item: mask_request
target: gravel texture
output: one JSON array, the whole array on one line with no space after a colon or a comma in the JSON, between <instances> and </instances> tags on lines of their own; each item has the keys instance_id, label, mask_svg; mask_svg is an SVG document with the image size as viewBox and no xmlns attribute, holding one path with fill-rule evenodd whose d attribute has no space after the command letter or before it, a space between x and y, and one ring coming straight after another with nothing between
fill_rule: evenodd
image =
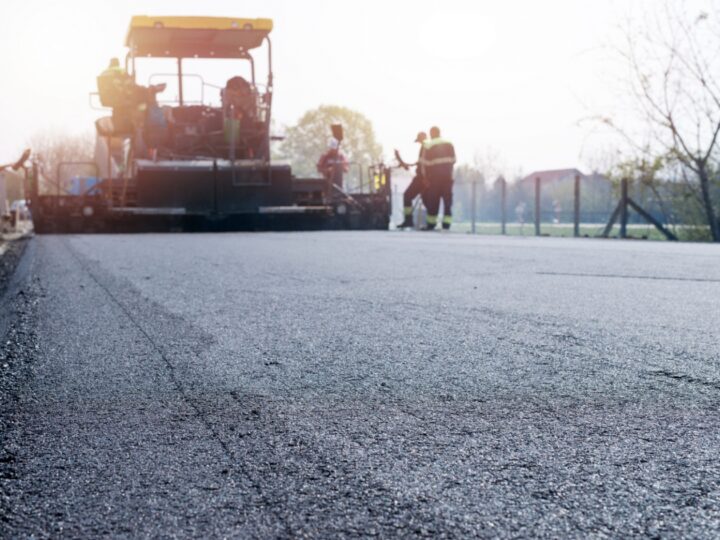
<instances>
[{"instance_id":1,"label":"gravel texture","mask_svg":"<svg viewBox=\"0 0 720 540\"><path fill-rule=\"evenodd\" d=\"M409 232L35 237L22 260L3 353L14 375L3 377L0 537L445 537L713 537L720 528L720 362L717 328L720 317L720 253L715 245L465 236Z\"/></svg>"},{"instance_id":2,"label":"gravel texture","mask_svg":"<svg viewBox=\"0 0 720 540\"><path fill-rule=\"evenodd\" d=\"M16 480L16 458L20 447L17 440L12 436L16 429L19 390L31 377L32 360L36 352L37 338L35 327L34 307L38 297L36 284L25 280L27 269L25 265L16 273L20 261L28 241L24 238L0 244L0 336L0 406L0 532L4 532L9 524L15 505L7 488Z\"/></svg>"},{"instance_id":3,"label":"gravel texture","mask_svg":"<svg viewBox=\"0 0 720 540\"><path fill-rule=\"evenodd\" d=\"M19 261L24 251L28 238L22 237L10 241L4 240L0 240L0 294L4 293L13 275Z\"/></svg>"}]
</instances>

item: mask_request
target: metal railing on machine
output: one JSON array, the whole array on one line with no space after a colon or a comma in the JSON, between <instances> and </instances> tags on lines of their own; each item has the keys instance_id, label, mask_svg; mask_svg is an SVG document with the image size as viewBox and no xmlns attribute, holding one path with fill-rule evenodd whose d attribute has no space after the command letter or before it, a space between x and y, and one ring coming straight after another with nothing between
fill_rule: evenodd
<instances>
[{"instance_id":1,"label":"metal railing on machine","mask_svg":"<svg viewBox=\"0 0 720 540\"><path fill-rule=\"evenodd\" d=\"M390 182L391 168L383 163L374 164L367 166L363 163L355 161L349 163L349 174L345 183L345 191L349 194L368 194L377 193L383 190ZM365 171L367 171L367 179L365 176Z\"/></svg>"}]
</instances>

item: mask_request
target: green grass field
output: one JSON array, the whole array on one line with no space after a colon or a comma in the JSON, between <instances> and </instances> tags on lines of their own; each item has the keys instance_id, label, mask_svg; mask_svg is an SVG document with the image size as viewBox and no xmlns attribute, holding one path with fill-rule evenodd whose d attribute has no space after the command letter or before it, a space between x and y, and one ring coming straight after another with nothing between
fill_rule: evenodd
<instances>
[{"instance_id":1,"label":"green grass field","mask_svg":"<svg viewBox=\"0 0 720 540\"><path fill-rule=\"evenodd\" d=\"M639 224L628 224L627 233L629 238L656 240L666 240L663 234L651 225ZM542 236L561 237L573 237L573 224L556 224L542 223L541 228ZM506 227L506 234L514 236L535 236L534 223L521 226L517 223L508 223ZM487 235L501 235L501 223L478 222L476 226L476 234ZM580 235L584 237L600 237L606 224L580 224ZM460 233L471 233L471 222L455 222L452 227L452 231ZM689 228L676 228L675 232L683 240L693 239ZM619 238L620 227L616 225L610 232L609 238Z\"/></svg>"}]
</instances>

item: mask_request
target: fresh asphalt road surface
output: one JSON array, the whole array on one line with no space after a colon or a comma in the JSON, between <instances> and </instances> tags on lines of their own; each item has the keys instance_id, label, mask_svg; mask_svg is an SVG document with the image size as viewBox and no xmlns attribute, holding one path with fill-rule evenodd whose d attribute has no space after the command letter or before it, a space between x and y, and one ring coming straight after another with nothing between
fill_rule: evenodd
<instances>
[{"instance_id":1,"label":"fresh asphalt road surface","mask_svg":"<svg viewBox=\"0 0 720 540\"><path fill-rule=\"evenodd\" d=\"M4 476L0 536L259 537L426 536L470 537L717 536L720 525L720 302L720 253L717 246L651 242L485 237L419 233L328 233L39 236L30 242L20 271L31 311L24 316L37 340L28 372L6 411L11 420L6 439L13 465Z\"/></svg>"}]
</instances>

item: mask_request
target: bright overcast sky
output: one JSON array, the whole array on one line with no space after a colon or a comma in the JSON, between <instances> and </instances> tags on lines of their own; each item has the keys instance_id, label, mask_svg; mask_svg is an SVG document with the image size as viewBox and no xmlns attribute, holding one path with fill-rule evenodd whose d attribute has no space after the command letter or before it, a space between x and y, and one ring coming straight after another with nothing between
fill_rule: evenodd
<instances>
[{"instance_id":1,"label":"bright overcast sky","mask_svg":"<svg viewBox=\"0 0 720 540\"><path fill-rule=\"evenodd\" d=\"M100 113L89 108L88 93L95 90L95 78L111 56L124 56L125 32L132 14L214 15L274 18L275 120L280 124L293 124L304 111L324 103L349 106L369 116L388 157L396 146L412 156L414 133L436 123L456 145L461 162L473 163L474 156L490 147L499 153L512 171L579 166L587 169L596 150L578 121L590 115L605 113L617 91L616 76L608 66L608 40L623 16L624 3L579 0L427 1L323 1L127 0L121 2L74 0L58 2L31 0L1 0L0 5L0 97L0 162L10 160L33 133L44 130L88 131Z\"/></svg>"}]
</instances>

